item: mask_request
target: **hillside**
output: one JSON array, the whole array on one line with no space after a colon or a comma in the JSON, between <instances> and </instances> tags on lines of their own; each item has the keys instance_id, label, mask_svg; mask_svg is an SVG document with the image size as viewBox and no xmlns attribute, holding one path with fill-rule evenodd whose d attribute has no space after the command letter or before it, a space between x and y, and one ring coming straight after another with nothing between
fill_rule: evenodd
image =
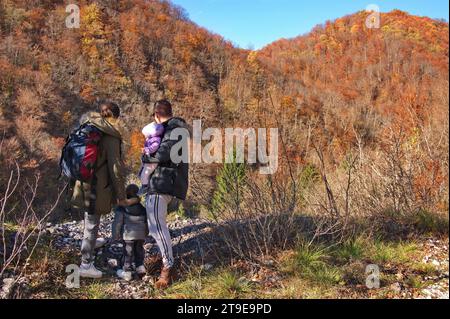
<instances>
[{"instance_id":1,"label":"hillside","mask_svg":"<svg viewBox=\"0 0 450 319\"><path fill-rule=\"evenodd\" d=\"M56 192L53 182L57 176L55 169L63 140L83 112L94 109L93 103L102 99L113 99L125 110L124 124L129 123L127 142L134 131L140 138L140 128L148 122L151 102L164 97L175 101L177 114L190 121L195 118L201 118L212 124L220 122L221 106L220 87L233 64L234 59L245 60L245 53L237 50L219 36L211 34L188 20L182 10L163 1L121 1L119 5L106 1L90 2L81 2L81 29L66 29L65 24L66 13L64 1L38 1L31 4L27 1L0 1L0 64L2 71L0 79L1 105L0 129L5 132L1 164L16 161L32 172L39 169L46 184ZM129 158L129 163L140 157Z\"/></svg>"},{"instance_id":2,"label":"hillside","mask_svg":"<svg viewBox=\"0 0 450 319\"><path fill-rule=\"evenodd\" d=\"M448 105L448 23L413 16L397 11L382 15L383 24L381 30L367 30L365 26L366 13L362 12L317 27L309 34L290 40L280 40L257 52L238 50L219 36L212 34L190 22L183 10L164 2L135 0L112 5L107 0L81 6L81 29L66 29L63 22L66 15L61 1L41 1L31 6L25 1L3 1L0 8L1 24L0 62L2 70L1 83L1 129L6 132L5 146L14 159L33 166L56 162L63 138L77 118L99 99L111 98L124 107L131 131L136 131L147 122L148 106L162 96L176 101L177 113L189 120L202 119L210 125L219 124L223 127L251 121L267 108L264 121L270 125L273 112L267 101L267 92L271 92L277 106L282 109L281 124L293 125L292 135L300 124L317 118L320 133L339 147L338 153L344 154L355 138L351 126L355 127L364 144L370 147L385 128L399 123L412 130L417 124L410 121L441 121ZM303 144L292 136L293 153L299 158L307 155L296 145Z\"/></svg>"},{"instance_id":3,"label":"hillside","mask_svg":"<svg viewBox=\"0 0 450 319\"><path fill-rule=\"evenodd\" d=\"M385 248L396 253L398 241L420 238L418 246L437 236L448 248L448 230L449 34L448 23L395 10L381 15L381 29L366 29L367 12L359 12L315 27L311 32L293 39L281 39L258 51L239 50L229 42L190 21L183 9L161 0L80 1L81 23L79 30L65 28L65 1L0 0L0 159L1 229L20 234L25 225L33 225L51 209L50 217L41 221L40 227L49 221L55 223L80 218L75 211L69 215L65 196L52 208L65 184L57 179L59 155L66 136L82 114L95 108L101 99L110 99L122 106L125 137L124 153L129 181L133 181L138 166L142 144L140 130L149 121L152 103L161 98L172 99L176 114L191 123L196 119L204 120L203 127L277 127L280 131L280 166L277 174L267 177L259 176L253 166L192 165L190 195L185 205L173 208L184 218L200 217L217 226L218 237L229 262L251 259L247 266L268 256L289 258L302 252L299 236L308 242L327 241L352 246L362 231L365 245L378 250L373 234L390 241ZM420 276L430 270L419 262L412 275ZM401 271L407 257L402 255L393 269ZM338 278L353 290L355 279ZM344 264L351 269L353 257L346 256ZM334 267L340 268L340 257L333 255ZM57 238L46 234L45 240L52 244ZM361 253L357 256L364 262L371 258ZM239 179L240 183L232 183L228 174ZM38 253L51 256L53 252L42 250ZM337 285L336 280L328 278L330 285ZM426 248L413 256L428 253ZM51 278L61 285L61 277ZM7 236L3 233L0 240L7 242ZM236 222L241 228L232 229Z\"/></svg>"},{"instance_id":4,"label":"hillside","mask_svg":"<svg viewBox=\"0 0 450 319\"><path fill-rule=\"evenodd\" d=\"M448 63L449 52L448 23L434 20L424 17L416 17L400 11L395 11L381 15L381 29L368 29L365 25L367 13L361 12L318 26L309 34L290 40L280 40L263 49L258 55L267 70L267 75L278 93L277 99L296 115L290 119L302 122L317 118L321 132L337 145L336 150L337 154L345 154L350 143L356 143L354 128L364 146L374 147L385 130L395 127L411 131L426 123L442 128L443 120L448 111Z\"/></svg>"}]
</instances>

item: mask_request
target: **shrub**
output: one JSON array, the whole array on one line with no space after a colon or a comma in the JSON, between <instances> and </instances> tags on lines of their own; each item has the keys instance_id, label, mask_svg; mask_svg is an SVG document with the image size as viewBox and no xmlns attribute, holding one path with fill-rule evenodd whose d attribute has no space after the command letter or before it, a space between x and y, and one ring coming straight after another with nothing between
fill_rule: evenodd
<instances>
[{"instance_id":1,"label":"shrub","mask_svg":"<svg viewBox=\"0 0 450 319\"><path fill-rule=\"evenodd\" d=\"M36 202L36 198L40 184L40 176L36 175L33 181L25 180L22 176L22 171L16 163L16 168L10 171L9 177L6 180L0 198L0 256L0 280L6 272L14 276L14 282L17 283L23 275L29 265L29 261L33 254L41 239L42 231L46 224L48 218L56 208L63 192L64 191L60 191L54 204L47 209L38 208ZM3 151L0 147L0 153Z\"/></svg>"},{"instance_id":2,"label":"shrub","mask_svg":"<svg viewBox=\"0 0 450 319\"><path fill-rule=\"evenodd\" d=\"M17 27L25 20L26 16L26 10L9 5L11 4L6 4L4 7L2 4L2 15L4 15L2 23L4 25L5 29L9 31L13 30Z\"/></svg>"},{"instance_id":3,"label":"shrub","mask_svg":"<svg viewBox=\"0 0 450 319\"><path fill-rule=\"evenodd\" d=\"M300 201L304 202L306 199L305 197L307 192L320 180L320 173L317 168L317 167L312 164L308 164L302 169L300 174L298 186L300 195Z\"/></svg>"},{"instance_id":4,"label":"shrub","mask_svg":"<svg viewBox=\"0 0 450 319\"><path fill-rule=\"evenodd\" d=\"M421 231L426 233L439 234L449 234L449 220L448 215L433 213L426 210L420 210L414 217L413 224Z\"/></svg>"},{"instance_id":5,"label":"shrub","mask_svg":"<svg viewBox=\"0 0 450 319\"><path fill-rule=\"evenodd\" d=\"M21 137L26 144L26 146L31 153L39 151L39 145L43 138L43 133L42 131L44 127L44 123L40 120L33 117L23 115L16 118L16 125L19 136Z\"/></svg>"},{"instance_id":6,"label":"shrub","mask_svg":"<svg viewBox=\"0 0 450 319\"><path fill-rule=\"evenodd\" d=\"M238 214L242 207L242 203L244 199L244 193L246 185L247 168L245 164L236 162L236 156L233 156L233 162L224 164L223 166L219 171L216 179L217 187L212 200L212 211L217 219L224 218L221 215L229 213Z\"/></svg>"},{"instance_id":7,"label":"shrub","mask_svg":"<svg viewBox=\"0 0 450 319\"><path fill-rule=\"evenodd\" d=\"M18 91L18 95L15 103L18 110L19 110L22 117L39 117L44 116L44 114L41 101L38 95L34 90L27 88L20 88Z\"/></svg>"},{"instance_id":8,"label":"shrub","mask_svg":"<svg viewBox=\"0 0 450 319\"><path fill-rule=\"evenodd\" d=\"M270 255L280 249L284 249L293 245L299 231L304 225L298 223L295 205L294 187L290 182L286 182L286 176L276 176L262 177L255 173L247 173L247 178L239 196L239 200L227 199L223 204L220 214L214 212L214 219L220 223L219 234L230 254L245 259L256 260L263 256Z\"/></svg>"}]
</instances>

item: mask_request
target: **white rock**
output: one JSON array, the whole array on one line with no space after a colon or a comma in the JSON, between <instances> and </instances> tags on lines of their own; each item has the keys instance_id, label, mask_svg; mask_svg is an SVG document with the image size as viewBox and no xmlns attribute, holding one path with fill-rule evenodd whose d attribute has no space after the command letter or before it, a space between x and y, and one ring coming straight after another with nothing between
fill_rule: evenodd
<instances>
[{"instance_id":1,"label":"white rock","mask_svg":"<svg viewBox=\"0 0 450 319\"><path fill-rule=\"evenodd\" d=\"M0 298L9 298L9 296L13 287L15 282L14 278L7 278L3 279L3 284L0 296Z\"/></svg>"},{"instance_id":2,"label":"white rock","mask_svg":"<svg viewBox=\"0 0 450 319\"><path fill-rule=\"evenodd\" d=\"M3 279L3 288L6 287L10 286L14 283L15 279L13 278L7 278Z\"/></svg>"},{"instance_id":3,"label":"white rock","mask_svg":"<svg viewBox=\"0 0 450 319\"><path fill-rule=\"evenodd\" d=\"M430 263L434 266L440 267L438 266L440 266L440 262L436 260L434 260Z\"/></svg>"}]
</instances>

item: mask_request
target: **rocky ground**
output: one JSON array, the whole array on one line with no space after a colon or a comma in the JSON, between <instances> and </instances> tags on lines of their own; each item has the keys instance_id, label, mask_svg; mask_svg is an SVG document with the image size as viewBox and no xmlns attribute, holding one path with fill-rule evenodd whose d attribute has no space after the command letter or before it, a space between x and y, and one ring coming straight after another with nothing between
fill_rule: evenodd
<instances>
[{"instance_id":1,"label":"rocky ground","mask_svg":"<svg viewBox=\"0 0 450 319\"><path fill-rule=\"evenodd\" d=\"M168 223L174 247L174 256L182 256L193 253L201 256L205 254L204 250L210 246L208 242L206 234L211 228L212 224L206 220L198 219L183 219L176 217L176 220ZM54 237L53 245L57 248L80 248L83 235L83 222L72 221L67 223L54 225L47 224L46 232ZM122 251L122 245L119 243L108 243L106 246L98 251L98 255L106 255L109 257L119 257ZM106 239L111 238L111 225L114 217L110 215L104 218L101 223L98 236ZM156 253L157 249L154 241L151 237L146 243L145 247L147 252L152 255Z\"/></svg>"},{"instance_id":2,"label":"rocky ground","mask_svg":"<svg viewBox=\"0 0 450 319\"><path fill-rule=\"evenodd\" d=\"M447 240L428 239L420 244L420 250L428 252L421 262L434 266L438 271L436 275L432 277L425 276L421 279L426 283L419 293L404 289L400 283L392 287L392 291L397 292L399 297L406 298L439 299L449 299L449 245ZM208 221L200 219L178 219L169 223L174 247L174 255L180 257L200 259L204 260L208 254L207 250L214 246L208 233L213 225ZM79 250L81 243L83 227L82 222L72 222L59 225L48 225L47 231L55 236L54 246L61 248L71 248ZM118 264L122 248L120 243L108 244L103 248L99 250L98 254L103 262L103 270L113 276ZM141 281L135 281L130 284L116 279L115 290L123 292L124 298L138 298L145 290L141 289L152 283L155 277L147 276ZM103 219L100 229L100 237L110 238L112 217ZM157 249L153 240L149 240L145 245L148 255L157 254ZM205 262L205 267L209 269L215 266Z\"/></svg>"},{"instance_id":3,"label":"rocky ground","mask_svg":"<svg viewBox=\"0 0 450 319\"><path fill-rule=\"evenodd\" d=\"M424 277L423 280L433 282L425 288L420 291L419 298L432 299L449 299L449 245L448 241L428 239L425 243L422 244L424 249L428 252L422 262L424 263L433 265L438 271L438 275L433 277Z\"/></svg>"},{"instance_id":4,"label":"rocky ground","mask_svg":"<svg viewBox=\"0 0 450 319\"><path fill-rule=\"evenodd\" d=\"M204 260L208 249L212 248L212 243L208 234L211 229L212 224L206 220L198 219L183 219L177 216L175 220L168 223L173 243L174 255L176 259L186 263L191 258L197 260ZM123 245L119 242L108 242L105 246L97 250L97 265L105 274L113 280L113 288L118 294L124 298L142 298L146 293L148 288L151 287L158 273L158 269L153 269L153 272L141 280L134 280L128 283L115 277L115 273L120 263L120 258L122 254ZM55 239L52 244L55 248L71 251L78 253L81 247L81 243L83 235L83 222L74 221L66 223L53 225L48 223L45 232L49 234ZM106 238L111 238L111 225L113 221L113 216L107 216L102 220L99 231L99 237ZM156 243L153 238L149 238L144 246L146 250L147 256L153 256L158 254ZM212 265L205 263L206 268L212 268Z\"/></svg>"},{"instance_id":5,"label":"rocky ground","mask_svg":"<svg viewBox=\"0 0 450 319\"><path fill-rule=\"evenodd\" d=\"M215 236L211 236L211 232L214 226L209 221L201 219L184 219L176 216L169 224L174 247L174 254L184 267L189 268L190 261L196 261L196 265L208 271L217 267L214 263L214 251L217 247L217 243L212 240ZM430 265L437 270L433 276L420 275L420 289L406 288L400 278L398 283L393 284L388 290L394 293L392 297L399 298L444 299L449 299L449 246L448 239L443 240L433 239L420 240L419 250L425 253L422 263ZM120 257L122 253L122 244L117 242L108 242L105 246L97 250L97 266L104 272L110 295L126 299L139 299L148 297L152 284L157 279L158 269L154 269L143 279L126 282L117 278L115 273L118 268ZM83 231L83 222L74 221L61 224L47 224L44 233L50 237L52 249L58 249L74 256L79 256ZM13 278L5 278L0 293L4 297L10 295L13 284L27 286L27 278L21 278L19 282L14 283ZM99 236L107 239L111 237L112 215L103 219L100 227ZM149 239L144 246L149 257L158 253L154 240ZM267 267L271 269L269 278L278 278L278 272L276 267ZM401 272L398 277L402 277ZM352 294L350 296L359 297Z\"/></svg>"}]
</instances>

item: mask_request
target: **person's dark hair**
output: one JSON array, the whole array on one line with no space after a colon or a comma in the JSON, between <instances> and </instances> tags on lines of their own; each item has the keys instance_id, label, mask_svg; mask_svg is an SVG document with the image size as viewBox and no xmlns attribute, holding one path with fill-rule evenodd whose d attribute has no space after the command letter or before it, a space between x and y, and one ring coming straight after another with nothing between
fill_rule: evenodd
<instances>
[{"instance_id":1,"label":"person's dark hair","mask_svg":"<svg viewBox=\"0 0 450 319\"><path fill-rule=\"evenodd\" d=\"M126 189L127 199L138 198L139 198L138 194L139 190L139 188L138 186L134 184L129 184Z\"/></svg>"},{"instance_id":2,"label":"person's dark hair","mask_svg":"<svg viewBox=\"0 0 450 319\"><path fill-rule=\"evenodd\" d=\"M113 117L114 118L119 118L121 113L120 107L116 104L112 102L108 101L104 101L99 104L100 112L101 116L104 118L109 118Z\"/></svg>"},{"instance_id":3,"label":"person's dark hair","mask_svg":"<svg viewBox=\"0 0 450 319\"><path fill-rule=\"evenodd\" d=\"M173 112L172 105L168 100L164 99L156 102L154 106L154 112L159 114L160 116L165 117L171 117L173 116Z\"/></svg>"}]
</instances>

